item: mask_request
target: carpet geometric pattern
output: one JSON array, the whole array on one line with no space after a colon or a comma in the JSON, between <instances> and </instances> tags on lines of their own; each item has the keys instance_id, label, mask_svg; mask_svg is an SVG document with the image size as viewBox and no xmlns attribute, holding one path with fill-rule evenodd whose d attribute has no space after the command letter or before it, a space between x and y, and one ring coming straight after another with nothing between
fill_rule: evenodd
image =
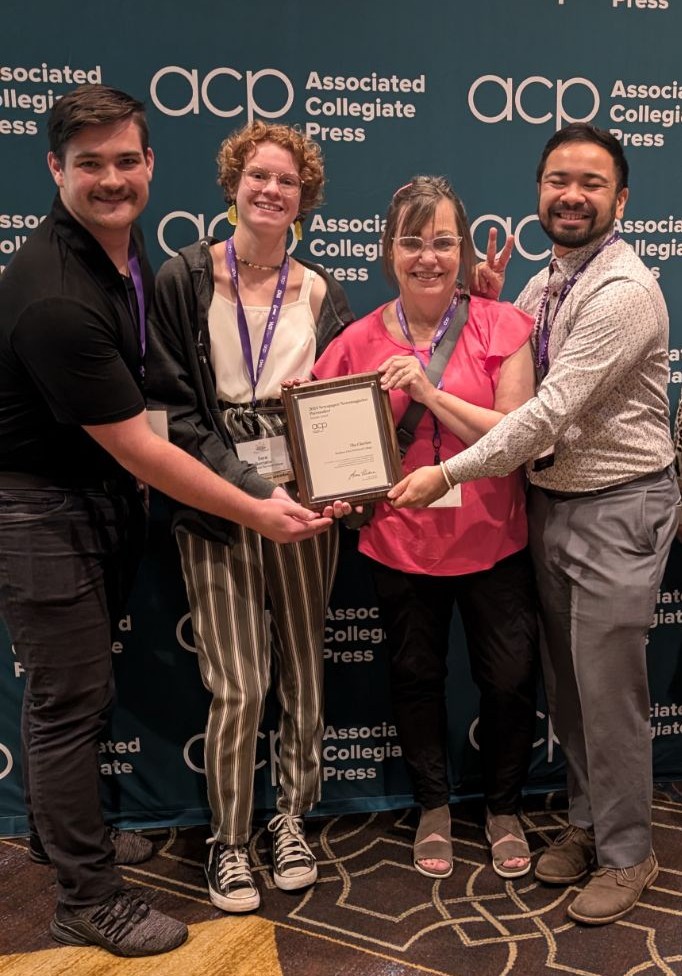
<instances>
[{"instance_id":1,"label":"carpet geometric pattern","mask_svg":"<svg viewBox=\"0 0 682 976\"><path fill-rule=\"evenodd\" d=\"M157 907L185 920L190 927L190 941L173 954L141 960L120 960L96 949L57 948L46 931L54 902L54 873L27 860L23 838L0 841L0 976L108 975L181 976L379 976L524 976L574 974L581 976L682 976L682 793L674 786L657 789L654 806L654 842L662 871L633 913L612 925L592 928L574 925L566 916L566 907L580 886L555 888L537 883L531 875L507 882L493 872L481 825L481 805L469 803L452 806L456 869L450 879L435 881L414 872L411 853L416 819L414 811L348 815L308 822L307 837L318 859L320 877L315 887L302 892L281 892L272 884L268 833L261 828L254 833L249 850L263 901L258 914L228 917L209 902L203 876L206 827L150 832L158 848L152 861L123 869L126 880L145 889ZM534 856L567 824L562 796L526 797L522 821Z\"/></svg>"}]
</instances>

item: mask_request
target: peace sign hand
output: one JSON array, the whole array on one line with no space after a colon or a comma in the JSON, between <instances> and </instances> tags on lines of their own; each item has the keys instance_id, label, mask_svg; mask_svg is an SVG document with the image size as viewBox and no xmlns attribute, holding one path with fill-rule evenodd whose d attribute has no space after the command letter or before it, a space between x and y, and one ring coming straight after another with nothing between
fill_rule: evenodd
<instances>
[{"instance_id":1,"label":"peace sign hand","mask_svg":"<svg viewBox=\"0 0 682 976\"><path fill-rule=\"evenodd\" d=\"M490 228L486 253L486 259L475 266L472 278L472 292L481 297L495 300L498 299L504 284L506 268L509 262L514 246L514 237L509 234L501 251L497 254L497 230L494 226Z\"/></svg>"}]
</instances>

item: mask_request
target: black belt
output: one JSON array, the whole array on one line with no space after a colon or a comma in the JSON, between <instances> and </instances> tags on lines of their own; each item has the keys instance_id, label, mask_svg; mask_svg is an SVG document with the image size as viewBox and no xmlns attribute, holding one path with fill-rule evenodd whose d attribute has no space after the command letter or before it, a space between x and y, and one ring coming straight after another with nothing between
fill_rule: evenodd
<instances>
[{"instance_id":1,"label":"black belt","mask_svg":"<svg viewBox=\"0 0 682 976\"><path fill-rule=\"evenodd\" d=\"M0 471L0 489L51 489L69 491L103 491L107 493L129 491L134 485L133 479L120 479L78 480L64 479L57 476L47 476L29 472Z\"/></svg>"},{"instance_id":2,"label":"black belt","mask_svg":"<svg viewBox=\"0 0 682 976\"><path fill-rule=\"evenodd\" d=\"M245 412L253 412L257 414L284 414L285 410L283 403L280 399L271 398L269 399L258 400L253 403L248 402L236 403L222 400L218 400L219 410L224 411L230 409L240 409Z\"/></svg>"},{"instance_id":3,"label":"black belt","mask_svg":"<svg viewBox=\"0 0 682 976\"><path fill-rule=\"evenodd\" d=\"M576 499L593 497L609 493L623 488L636 487L657 481L663 473L672 468L669 466L660 470L637 478L600 488L578 492L566 492L546 488L533 483L533 487L541 491L549 497L560 499Z\"/></svg>"}]
</instances>

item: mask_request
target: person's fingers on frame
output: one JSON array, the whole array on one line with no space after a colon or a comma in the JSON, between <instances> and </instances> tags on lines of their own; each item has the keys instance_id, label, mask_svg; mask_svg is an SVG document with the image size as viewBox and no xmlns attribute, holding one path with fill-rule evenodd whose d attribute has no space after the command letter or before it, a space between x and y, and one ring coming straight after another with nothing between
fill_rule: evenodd
<instances>
[{"instance_id":1,"label":"person's fingers on frame","mask_svg":"<svg viewBox=\"0 0 682 976\"><path fill-rule=\"evenodd\" d=\"M410 476L408 475L390 489L388 493L388 497L391 502L394 502L399 499L406 489L410 479Z\"/></svg>"}]
</instances>

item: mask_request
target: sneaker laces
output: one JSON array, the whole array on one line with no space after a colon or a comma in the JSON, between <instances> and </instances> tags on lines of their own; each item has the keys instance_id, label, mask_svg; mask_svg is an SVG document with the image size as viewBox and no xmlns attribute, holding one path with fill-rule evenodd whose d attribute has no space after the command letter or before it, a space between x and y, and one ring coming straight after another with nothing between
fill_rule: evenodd
<instances>
[{"instance_id":1,"label":"sneaker laces","mask_svg":"<svg viewBox=\"0 0 682 976\"><path fill-rule=\"evenodd\" d=\"M134 927L144 920L150 912L150 907L141 895L137 889L127 889L116 892L108 899L90 916L90 920L102 934L113 942L118 943L132 931Z\"/></svg>"},{"instance_id":2,"label":"sneaker laces","mask_svg":"<svg viewBox=\"0 0 682 976\"><path fill-rule=\"evenodd\" d=\"M218 854L217 875L220 886L228 889L242 887L254 888L254 883L245 847L231 847L227 845L220 845L221 849Z\"/></svg>"},{"instance_id":3,"label":"sneaker laces","mask_svg":"<svg viewBox=\"0 0 682 976\"><path fill-rule=\"evenodd\" d=\"M278 873L302 863L308 865L316 860L304 838L302 818L282 813L275 816L268 824L268 830L274 834L274 853Z\"/></svg>"}]
</instances>

